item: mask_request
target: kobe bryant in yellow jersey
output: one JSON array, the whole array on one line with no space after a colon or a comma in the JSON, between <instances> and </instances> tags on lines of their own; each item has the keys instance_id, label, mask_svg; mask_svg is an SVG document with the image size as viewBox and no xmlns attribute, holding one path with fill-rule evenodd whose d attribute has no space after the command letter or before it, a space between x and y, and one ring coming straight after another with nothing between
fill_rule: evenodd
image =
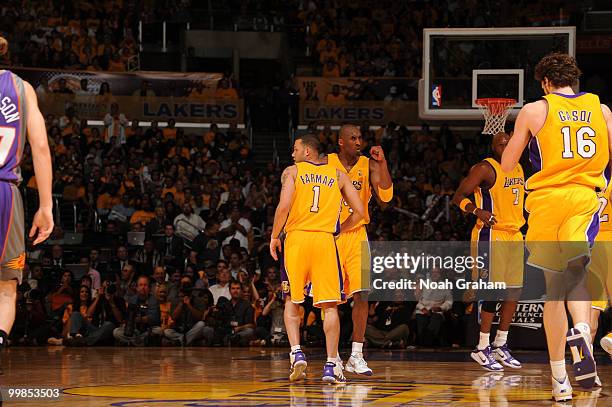
<instances>
[{"instance_id":1,"label":"kobe bryant in yellow jersey","mask_svg":"<svg viewBox=\"0 0 612 407\"><path fill-rule=\"evenodd\" d=\"M340 367L336 365L340 327L337 305L344 301L342 273L334 235L342 231L354 228L364 218L364 206L348 176L335 168L319 161L320 143L314 135L305 135L296 139L292 155L296 164L284 169L281 178L282 186L279 203L276 209L270 245L270 251L273 258L278 261L278 252L281 252L281 282L285 300L284 319L291 348L290 359L291 364L290 381L300 380L305 377L306 359L300 348L300 319L297 305L305 300L305 286L312 282L313 305L324 309L324 330L326 338L327 362L324 367L322 381L329 383L341 383L346 381ZM343 197L354 209L353 213L341 223L339 216ZM279 239L283 227L286 233L283 248Z\"/></svg>"},{"instance_id":2,"label":"kobe bryant in yellow jersey","mask_svg":"<svg viewBox=\"0 0 612 407\"><path fill-rule=\"evenodd\" d=\"M592 298L591 323L591 337L594 341L598 328L600 315L609 305L612 298L612 274L609 269L612 262L612 207L610 203L611 198L612 186L609 186L599 194L600 206L599 214L600 226L592 252L591 261L588 267L587 277L589 290ZM606 336L602 337L600 341L602 348L612 356L612 332L608 332ZM606 170L606 176L610 180L611 168L609 165ZM601 386L600 382L595 384Z\"/></svg>"},{"instance_id":3,"label":"kobe bryant in yellow jersey","mask_svg":"<svg viewBox=\"0 0 612 407\"><path fill-rule=\"evenodd\" d=\"M605 189L608 181L604 174L611 156L612 114L609 108L601 103L597 95L585 92L575 93L572 87L577 85L581 73L574 58L570 55L554 53L543 57L535 68L535 78L540 82L545 95L541 100L525 105L518 114L513 135L502 156L502 169L509 172L515 168L524 149L529 143L529 155L535 173L526 181L527 200L524 207L529 214L526 244L529 251L528 263L544 270L547 294L543 316L552 373L552 395L558 402L572 399L572 389L565 367L565 340L572 351L575 379L582 387L591 388L595 384L597 376L590 335L590 296L587 289L585 269L590 260L590 248L598 232L600 203L597 193ZM566 300L574 325L569 331L565 305Z\"/></svg>"},{"instance_id":4,"label":"kobe bryant in yellow jersey","mask_svg":"<svg viewBox=\"0 0 612 407\"><path fill-rule=\"evenodd\" d=\"M343 232L339 235L336 242L344 275L344 282L347 295L353 298L352 318L353 326L351 355L347 361L346 370L350 372L370 376L374 374L363 357L363 346L368 314L368 293L370 289L369 254L369 247L366 226L369 222L368 204L374 192L382 202L390 202L393 196L393 184L387 165L383 150L380 146L375 146L370 149L370 159L361 154L362 142L362 136L359 127L354 125L344 125L340 128L338 143L340 152L327 155L327 162L347 175L357 190L361 201L365 208L365 217L353 228ZM346 220L354 209L344 200L341 215L341 221ZM343 362L338 354L338 364Z\"/></svg>"},{"instance_id":5,"label":"kobe bryant in yellow jersey","mask_svg":"<svg viewBox=\"0 0 612 407\"><path fill-rule=\"evenodd\" d=\"M482 304L479 343L470 356L485 369L491 371L502 371L504 367L521 368L521 363L511 355L507 345L508 332L515 312L523 283L524 255L523 237L520 229L525 223L523 214L524 194L524 176L522 167L518 164L511 172L504 172L501 168L501 156L511 137L505 133L498 133L493 137L492 144L493 157L485 159L471 168L466 178L462 181L453 198L453 203L465 212L474 214L477 218L472 234L471 240L475 250L486 260L483 268L477 270L479 279L484 279L490 282L504 282L508 289L493 298L486 298ZM490 341L490 332L497 305L497 300L503 300L498 331L492 345ZM467 197L474 193L476 203Z\"/></svg>"}]
</instances>

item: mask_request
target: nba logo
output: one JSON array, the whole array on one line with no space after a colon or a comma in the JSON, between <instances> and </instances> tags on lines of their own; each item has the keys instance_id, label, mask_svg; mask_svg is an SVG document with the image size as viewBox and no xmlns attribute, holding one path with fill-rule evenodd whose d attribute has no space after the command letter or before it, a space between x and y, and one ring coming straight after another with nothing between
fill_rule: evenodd
<instances>
[{"instance_id":1,"label":"nba logo","mask_svg":"<svg viewBox=\"0 0 612 407\"><path fill-rule=\"evenodd\" d=\"M442 101L442 85L437 84L439 85L432 85L432 107L441 107Z\"/></svg>"}]
</instances>

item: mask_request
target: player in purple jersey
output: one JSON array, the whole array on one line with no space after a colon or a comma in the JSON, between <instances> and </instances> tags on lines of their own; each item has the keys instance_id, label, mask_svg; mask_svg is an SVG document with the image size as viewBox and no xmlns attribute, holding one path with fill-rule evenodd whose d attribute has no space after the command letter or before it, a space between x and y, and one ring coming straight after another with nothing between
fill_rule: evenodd
<instances>
[{"instance_id":1,"label":"player in purple jersey","mask_svg":"<svg viewBox=\"0 0 612 407\"><path fill-rule=\"evenodd\" d=\"M22 157L26 132L31 148L39 196L40 206L34 217L29 235L32 239L35 235L34 245L41 243L48 238L53 229L52 202L51 190L52 182L52 172L51 159L44 120L38 106L36 94L31 85L8 70L0 70L0 357L15 318L17 290L17 284L21 282L25 261L25 229L22 199L17 186L21 180L20 164ZM0 36L0 57L8 51L8 42ZM0 358L0 375L2 373Z\"/></svg>"}]
</instances>

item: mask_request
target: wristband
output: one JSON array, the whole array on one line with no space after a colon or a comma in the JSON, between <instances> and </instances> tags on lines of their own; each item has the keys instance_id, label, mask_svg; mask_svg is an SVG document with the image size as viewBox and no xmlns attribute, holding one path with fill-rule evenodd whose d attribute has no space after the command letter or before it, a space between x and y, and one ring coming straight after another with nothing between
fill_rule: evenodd
<instances>
[{"instance_id":1,"label":"wristband","mask_svg":"<svg viewBox=\"0 0 612 407\"><path fill-rule=\"evenodd\" d=\"M462 211L467 212L467 210L466 209L468 204L472 203L471 199L465 198L460 202L459 206Z\"/></svg>"},{"instance_id":2,"label":"wristband","mask_svg":"<svg viewBox=\"0 0 612 407\"><path fill-rule=\"evenodd\" d=\"M388 188L381 188L379 185L377 188L378 195L380 199L384 202L389 202L392 200L393 196L393 184Z\"/></svg>"}]
</instances>

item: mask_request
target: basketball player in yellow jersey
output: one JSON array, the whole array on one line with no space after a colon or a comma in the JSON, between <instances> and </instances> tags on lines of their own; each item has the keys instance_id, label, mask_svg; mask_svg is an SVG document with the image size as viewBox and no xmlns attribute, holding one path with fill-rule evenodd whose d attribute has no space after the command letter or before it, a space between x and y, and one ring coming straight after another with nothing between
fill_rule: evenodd
<instances>
[{"instance_id":1,"label":"basketball player in yellow jersey","mask_svg":"<svg viewBox=\"0 0 612 407\"><path fill-rule=\"evenodd\" d=\"M575 377L581 386L589 388L594 385L597 374L590 343L590 298L586 286L584 270L590 255L590 247L599 229L598 211L600 204L596 193L607 187L604 172L610 159L612 142L612 114L607 106L601 104L597 96L589 93L574 94L572 86L576 85L581 73L574 58L565 54L552 54L543 58L535 68L535 78L540 81L545 95L543 100L525 105L520 111L515 124L514 134L502 156L502 169L509 172L516 166L525 147L530 143L530 159L536 173L526 181L527 198L525 207L530 214L526 239L529 252L529 263L543 269L547 286L547 300L544 307L544 321L552 373L553 397L558 401L571 400L572 389L566 373L564 356L566 338L572 352ZM575 326L566 333L568 326L565 308L565 300Z\"/></svg>"},{"instance_id":2,"label":"basketball player in yellow jersey","mask_svg":"<svg viewBox=\"0 0 612 407\"><path fill-rule=\"evenodd\" d=\"M355 227L340 234L336 241L344 276L345 289L348 296L353 298L352 319L353 323L352 346L351 355L347 362L346 371L369 376L374 374L363 357L363 345L368 313L369 272L366 276L362 272L362 258L369 255L367 248L367 234L365 225L369 223L368 203L374 190L381 201L388 202L393 198L393 186L383 151L380 146L373 146L370 151L370 159L361 154L362 137L359 127L352 125L343 125L339 133L339 154L330 154L326 157L328 163L347 175L357 190L361 201L365 208L365 217ZM343 202L341 217L341 221L347 220L353 210L347 203ZM342 365L342 360L338 354L337 364ZM369 257L363 260L369 264Z\"/></svg>"},{"instance_id":3,"label":"basketball player in yellow jersey","mask_svg":"<svg viewBox=\"0 0 612 407\"><path fill-rule=\"evenodd\" d=\"M600 226L592 252L591 262L588 266L587 278L589 291L592 297L591 322L591 339L594 340L597 332L600 314L608 308L608 299L612 297L612 273L608 270L612 261L612 208L610 204L612 186L608 186L608 188L599 194L600 206L599 214ZM612 355L612 333L609 333L600 340L601 347ZM610 179L611 167L608 166L605 173L606 179ZM595 385L601 388L601 382L597 376Z\"/></svg>"},{"instance_id":4,"label":"basketball player in yellow jersey","mask_svg":"<svg viewBox=\"0 0 612 407\"><path fill-rule=\"evenodd\" d=\"M503 371L503 365L512 368L521 368L521 363L511 355L507 345L508 332L515 312L523 282L524 256L523 237L520 229L525 223L523 214L524 192L524 174L520 164L509 173L503 172L500 165L501 156L510 138L506 133L498 133L492 139L493 158L488 158L473 166L465 179L461 183L454 196L452 202L465 212L475 214L477 218L471 237L474 248L485 253L489 263L482 271L489 274L480 278L488 278L488 282L502 282L506 284L507 290L498 298L487 298L482 305L479 343L470 356L487 371ZM503 300L499 326L492 348L490 341L490 332L497 305L497 300ZM472 202L467 196L475 194L476 203Z\"/></svg>"},{"instance_id":5,"label":"basketball player in yellow jersey","mask_svg":"<svg viewBox=\"0 0 612 407\"><path fill-rule=\"evenodd\" d=\"M348 176L335 168L319 161L319 140L314 135L306 135L296 139L292 156L296 164L285 169L281 177L282 187L280 199L275 214L270 249L273 258L278 261L277 250L284 256L281 262L281 278L285 303L284 318L291 349L290 358L291 364L290 381L305 378L306 360L300 348L300 318L298 312L298 304L304 302L306 285L311 282L314 305L323 309L327 356L322 379L328 383L341 383L346 381L340 367L336 365L340 328L337 304L343 301L343 283L334 234L351 229L364 217L364 207ZM339 218L342 197L354 208L353 213L340 225ZM283 251L279 238L283 226L286 233Z\"/></svg>"}]
</instances>

